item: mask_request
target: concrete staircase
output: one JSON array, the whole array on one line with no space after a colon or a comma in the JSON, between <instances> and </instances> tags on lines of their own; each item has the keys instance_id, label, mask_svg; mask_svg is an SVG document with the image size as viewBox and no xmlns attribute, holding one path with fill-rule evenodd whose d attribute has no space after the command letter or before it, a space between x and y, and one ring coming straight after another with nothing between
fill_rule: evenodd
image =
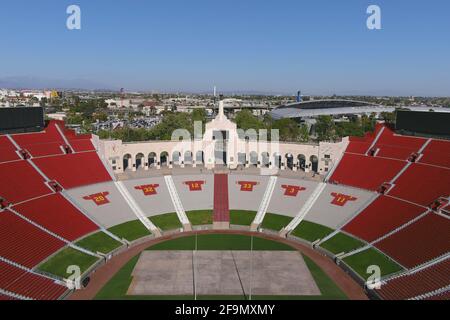
<instances>
[{"instance_id":1,"label":"concrete staircase","mask_svg":"<svg viewBox=\"0 0 450 320\"><path fill-rule=\"evenodd\" d=\"M277 181L278 178L275 176L270 176L269 181L259 208L254 220L251 225L251 231L256 231L262 222L264 218L271 200Z\"/></svg>"},{"instance_id":2,"label":"concrete staircase","mask_svg":"<svg viewBox=\"0 0 450 320\"><path fill-rule=\"evenodd\" d=\"M172 176L168 175L164 177L165 181L169 191L170 196L174 206L176 212L179 219L182 224L185 231L191 231L192 227L190 222L186 214L180 198L176 189Z\"/></svg>"}]
</instances>

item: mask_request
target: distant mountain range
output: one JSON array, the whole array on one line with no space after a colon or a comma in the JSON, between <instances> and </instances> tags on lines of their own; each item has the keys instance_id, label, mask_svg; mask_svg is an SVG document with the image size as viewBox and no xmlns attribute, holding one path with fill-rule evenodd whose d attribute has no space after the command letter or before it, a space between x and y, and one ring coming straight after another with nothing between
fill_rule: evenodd
<instances>
[{"instance_id":1,"label":"distant mountain range","mask_svg":"<svg viewBox=\"0 0 450 320\"><path fill-rule=\"evenodd\" d=\"M57 79L28 76L15 76L13 77L4 77L0 78L0 88L19 89L52 89L75 90L115 91L119 91L120 87L90 80L85 78L67 79ZM398 96L432 96L443 97L438 94L432 95L428 95L424 92L400 92L390 89L383 90L379 89L375 89L364 92L360 90L347 90L340 92L331 92L325 88L321 90L302 90L306 95L317 96L330 96L334 94L341 96L389 96L393 97ZM228 90L220 91L220 87L217 94L223 94L227 96L236 95L243 95L292 96L296 96L296 89L291 92L286 91L282 92L258 90ZM191 94L212 94L212 90L187 90L172 88L174 89L147 89L125 88L125 92L166 93Z\"/></svg>"},{"instance_id":2,"label":"distant mountain range","mask_svg":"<svg viewBox=\"0 0 450 320\"><path fill-rule=\"evenodd\" d=\"M24 76L22 77L6 77L0 78L0 88L21 89L74 89L95 90L93 89L102 90L118 90L121 88L118 88L93 81L86 79L55 79L35 77L28 77Z\"/></svg>"}]
</instances>

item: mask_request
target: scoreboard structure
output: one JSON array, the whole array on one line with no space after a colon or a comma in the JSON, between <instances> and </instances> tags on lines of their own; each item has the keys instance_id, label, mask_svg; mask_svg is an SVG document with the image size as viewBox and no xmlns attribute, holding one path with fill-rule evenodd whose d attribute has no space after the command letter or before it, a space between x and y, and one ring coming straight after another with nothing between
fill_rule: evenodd
<instances>
[{"instance_id":1,"label":"scoreboard structure","mask_svg":"<svg viewBox=\"0 0 450 320\"><path fill-rule=\"evenodd\" d=\"M396 117L396 130L401 132L410 133L414 135L430 135L442 137L450 137L450 113L443 112L421 111L398 110Z\"/></svg>"},{"instance_id":2,"label":"scoreboard structure","mask_svg":"<svg viewBox=\"0 0 450 320\"><path fill-rule=\"evenodd\" d=\"M44 120L44 111L42 107L13 107L11 108L0 108L0 134L26 133L29 132L39 132L43 130L45 125Z\"/></svg>"}]
</instances>

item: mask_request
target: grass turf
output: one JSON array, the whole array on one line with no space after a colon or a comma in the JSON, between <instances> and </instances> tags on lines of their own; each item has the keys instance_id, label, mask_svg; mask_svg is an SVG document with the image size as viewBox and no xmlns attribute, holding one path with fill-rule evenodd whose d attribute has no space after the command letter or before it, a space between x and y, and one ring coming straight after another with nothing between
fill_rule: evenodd
<instances>
[{"instance_id":1,"label":"grass turf","mask_svg":"<svg viewBox=\"0 0 450 320\"><path fill-rule=\"evenodd\" d=\"M266 213L266 214L262 223L261 226L264 229L268 229L276 231L280 231L283 227L287 226L292 220L294 218L290 217L271 213Z\"/></svg>"},{"instance_id":2,"label":"grass turf","mask_svg":"<svg viewBox=\"0 0 450 320\"><path fill-rule=\"evenodd\" d=\"M334 231L334 230L325 226L304 220L293 231L291 234L294 236L304 239L310 242L313 242L319 239L323 238Z\"/></svg>"},{"instance_id":3,"label":"grass turf","mask_svg":"<svg viewBox=\"0 0 450 320\"><path fill-rule=\"evenodd\" d=\"M372 275L367 273L367 268L372 265L379 266L381 271L381 276L386 276L398 272L404 269L395 262L380 252L372 248L361 252L343 259L343 261L347 264L357 273L364 279L366 280Z\"/></svg>"},{"instance_id":4,"label":"grass turf","mask_svg":"<svg viewBox=\"0 0 450 320\"><path fill-rule=\"evenodd\" d=\"M67 267L73 265L79 266L82 273L83 273L92 265L99 260L99 258L91 256L72 248L69 247L62 250L45 262L38 267L39 270L53 274L61 277L66 278L71 274L67 274Z\"/></svg>"},{"instance_id":5,"label":"grass turf","mask_svg":"<svg viewBox=\"0 0 450 320\"><path fill-rule=\"evenodd\" d=\"M250 226L251 224L254 220L257 213L256 211L240 210L230 210L230 224L233 225L237 225Z\"/></svg>"},{"instance_id":6,"label":"grass turf","mask_svg":"<svg viewBox=\"0 0 450 320\"><path fill-rule=\"evenodd\" d=\"M164 231L178 229L182 227L181 222L180 222L176 213L166 213L168 214L164 214L150 217L148 218L158 227Z\"/></svg>"},{"instance_id":7,"label":"grass turf","mask_svg":"<svg viewBox=\"0 0 450 320\"><path fill-rule=\"evenodd\" d=\"M214 234L210 234L208 235L198 235L197 240L197 250L250 250L251 246L251 237L242 235ZM147 250L195 250L195 236L188 236L160 243L148 248ZM253 250L280 250L287 251L294 250L293 248L285 244L257 237L253 237Z\"/></svg>"},{"instance_id":8,"label":"grass turf","mask_svg":"<svg viewBox=\"0 0 450 320\"><path fill-rule=\"evenodd\" d=\"M126 294L132 280L131 274L138 260L140 255L137 255L125 264L113 277L99 292L96 297L96 299L122 299L126 298Z\"/></svg>"},{"instance_id":9,"label":"grass turf","mask_svg":"<svg viewBox=\"0 0 450 320\"><path fill-rule=\"evenodd\" d=\"M213 223L213 211L211 210L193 210L195 211L190 211L186 212L186 214L188 218L192 225L196 226L201 225L208 225Z\"/></svg>"},{"instance_id":10,"label":"grass turf","mask_svg":"<svg viewBox=\"0 0 450 320\"><path fill-rule=\"evenodd\" d=\"M78 246L89 250L93 252L100 252L106 254L123 245L118 241L112 238L103 232L98 232L81 240L76 243Z\"/></svg>"},{"instance_id":11,"label":"grass turf","mask_svg":"<svg viewBox=\"0 0 450 320\"><path fill-rule=\"evenodd\" d=\"M344 252L349 252L362 247L366 244L361 241L343 233L339 233L334 236L320 245L323 248L334 254L338 254Z\"/></svg>"},{"instance_id":12,"label":"grass turf","mask_svg":"<svg viewBox=\"0 0 450 320\"><path fill-rule=\"evenodd\" d=\"M310 271L315 281L321 292L321 296L316 296L315 299L324 299L330 300L347 299L346 295L342 292L340 288L332 281L322 269L309 258L307 256L303 255L304 260ZM311 299L314 299L312 296Z\"/></svg>"},{"instance_id":13,"label":"grass turf","mask_svg":"<svg viewBox=\"0 0 450 320\"><path fill-rule=\"evenodd\" d=\"M111 299L124 300L192 300L194 296L127 296L126 294L132 280L131 274L139 258L139 255L131 259L97 294L96 299L105 300ZM253 300L304 300L327 299L346 299L345 295L323 271L312 260L303 255L306 264L309 269L321 292L321 296L253 296ZM198 235L198 250L248 250L250 243L250 237L241 235L229 235L214 234L210 235ZM195 235L167 241L148 248L147 250L192 250L195 245ZM294 250L291 246L260 238L254 236L254 250ZM244 300L248 297L243 296L198 296L197 299L202 300Z\"/></svg>"},{"instance_id":14,"label":"grass turf","mask_svg":"<svg viewBox=\"0 0 450 320\"><path fill-rule=\"evenodd\" d=\"M130 221L110 228L107 230L114 234L120 238L123 238L129 241L133 241L140 238L147 236L151 234L149 230L144 226L140 220L133 220L135 221Z\"/></svg>"}]
</instances>

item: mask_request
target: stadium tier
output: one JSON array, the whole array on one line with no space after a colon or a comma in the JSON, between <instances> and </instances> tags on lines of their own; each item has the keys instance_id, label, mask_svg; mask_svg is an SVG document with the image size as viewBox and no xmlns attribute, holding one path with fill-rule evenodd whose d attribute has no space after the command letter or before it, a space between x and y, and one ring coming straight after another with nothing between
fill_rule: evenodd
<instances>
[{"instance_id":1,"label":"stadium tier","mask_svg":"<svg viewBox=\"0 0 450 320\"><path fill-rule=\"evenodd\" d=\"M74 152L78 152L95 151L95 148L91 141L92 137L92 135L90 134L78 135L77 136L73 130L65 130L64 133L68 141Z\"/></svg>"},{"instance_id":2,"label":"stadium tier","mask_svg":"<svg viewBox=\"0 0 450 320\"><path fill-rule=\"evenodd\" d=\"M64 136L65 136L73 150L75 152L95 151L95 148L91 142L92 136L91 134L83 134L77 135L74 130L67 129L63 129ZM63 122L60 126L62 129L64 126Z\"/></svg>"},{"instance_id":3,"label":"stadium tier","mask_svg":"<svg viewBox=\"0 0 450 320\"><path fill-rule=\"evenodd\" d=\"M346 152L350 153L363 154L361 155L367 154L367 153L374 142L375 138L384 127L382 125L378 124L377 124L374 132L372 133L366 133L364 137L349 137L349 144L346 150Z\"/></svg>"},{"instance_id":4,"label":"stadium tier","mask_svg":"<svg viewBox=\"0 0 450 320\"><path fill-rule=\"evenodd\" d=\"M443 261L432 265L409 274L399 276L387 281L387 284L382 285L381 290L378 291L381 297L385 299L402 300L415 298L444 288L450 286L450 279L448 273L450 269L450 259L446 259Z\"/></svg>"},{"instance_id":5,"label":"stadium tier","mask_svg":"<svg viewBox=\"0 0 450 320\"><path fill-rule=\"evenodd\" d=\"M445 141L401 136L378 124L376 131L361 138L350 138L349 144L328 182L293 171L272 176L264 176L248 170L225 173L177 169L169 173L154 168L138 171L115 182L96 152L91 135L78 135L64 127L63 122L51 122L43 133L10 135L16 145L6 136L0 136L0 298L58 299L67 292L66 287L29 269L66 259L85 262L84 270L88 270L100 258L80 251L84 248L93 252L112 253L119 247L126 247L114 235L134 245L144 238L188 230L189 225L214 228L213 222L229 221L233 228L239 225L239 230L250 230L250 226L271 233L280 231L312 243L319 240L317 249L324 248L333 259L345 252L343 261L359 270L358 275L363 279L366 266L381 261L390 267L384 276L385 283L378 295L384 299L436 298L445 297L445 292L432 293L448 285L448 259L438 263L450 250L450 220L443 210L432 205L439 199L447 208L450 192L450 143ZM50 275L64 276L64 270L46 271ZM25 160L18 153L25 149L32 158ZM72 149L67 154L62 147L67 143ZM412 153L417 153L416 162L409 162ZM72 242L81 248L77 250L67 245ZM390 184L382 193L380 187L386 183ZM54 181L62 187L55 189Z\"/></svg>"},{"instance_id":6,"label":"stadium tier","mask_svg":"<svg viewBox=\"0 0 450 320\"><path fill-rule=\"evenodd\" d=\"M46 128L44 132L34 133L16 134L11 136L12 138L21 149L27 151L34 157L38 157L52 155L60 155L64 153L63 149L62 147L66 144L63 138L57 129L57 122L51 122Z\"/></svg>"},{"instance_id":7,"label":"stadium tier","mask_svg":"<svg viewBox=\"0 0 450 320\"><path fill-rule=\"evenodd\" d=\"M70 241L73 241L85 235L98 230L98 226L94 224L91 220L86 217L66 199L61 194L53 194L42 197L22 203L13 207L13 209L34 222L44 227L54 233Z\"/></svg>"},{"instance_id":8,"label":"stadium tier","mask_svg":"<svg viewBox=\"0 0 450 320\"><path fill-rule=\"evenodd\" d=\"M78 152L95 151L95 149L90 139L91 138L87 139L69 139L70 146L71 146L74 151L74 152Z\"/></svg>"},{"instance_id":9,"label":"stadium tier","mask_svg":"<svg viewBox=\"0 0 450 320\"><path fill-rule=\"evenodd\" d=\"M447 198L450 194L450 169L415 163L413 163L405 170L395 182L395 185L388 194L390 195L416 203L424 206L428 206L441 197Z\"/></svg>"},{"instance_id":10,"label":"stadium tier","mask_svg":"<svg viewBox=\"0 0 450 320\"><path fill-rule=\"evenodd\" d=\"M379 249L407 268L412 268L425 263L450 252L450 223L450 219L434 213L430 213L407 226L397 232L374 244Z\"/></svg>"},{"instance_id":11,"label":"stadium tier","mask_svg":"<svg viewBox=\"0 0 450 320\"><path fill-rule=\"evenodd\" d=\"M424 208L408 202L390 197L381 195L376 199L358 215L342 228L343 230L368 242L374 241L397 228L398 228L407 223L426 211Z\"/></svg>"},{"instance_id":12,"label":"stadium tier","mask_svg":"<svg viewBox=\"0 0 450 320\"><path fill-rule=\"evenodd\" d=\"M0 294L0 301L10 301L19 300L14 298L14 297L2 294Z\"/></svg>"},{"instance_id":13,"label":"stadium tier","mask_svg":"<svg viewBox=\"0 0 450 320\"><path fill-rule=\"evenodd\" d=\"M397 135L391 130L387 126L385 128L379 137L373 149L379 149L376 155L381 157L392 158L403 160L408 160L412 153L418 153L427 141L427 139L414 137L401 136Z\"/></svg>"},{"instance_id":14,"label":"stadium tier","mask_svg":"<svg viewBox=\"0 0 450 320\"><path fill-rule=\"evenodd\" d=\"M366 153L369 149L372 143L373 142L367 142L359 140L350 140L349 144L346 150L349 153L353 153L358 154L365 155Z\"/></svg>"},{"instance_id":15,"label":"stadium tier","mask_svg":"<svg viewBox=\"0 0 450 320\"><path fill-rule=\"evenodd\" d=\"M66 286L58 284L53 280L17 267L2 261L0 261L0 287L1 289L14 295L18 295L22 298L44 300L55 300L59 298L68 290Z\"/></svg>"},{"instance_id":16,"label":"stadium tier","mask_svg":"<svg viewBox=\"0 0 450 320\"><path fill-rule=\"evenodd\" d=\"M8 138L7 136L0 136L0 163L5 162L16 160L20 159L19 155L16 152L16 148Z\"/></svg>"},{"instance_id":17,"label":"stadium tier","mask_svg":"<svg viewBox=\"0 0 450 320\"><path fill-rule=\"evenodd\" d=\"M450 168L450 144L448 141L436 140L431 140L424 150L423 155L419 162L429 164Z\"/></svg>"},{"instance_id":18,"label":"stadium tier","mask_svg":"<svg viewBox=\"0 0 450 320\"><path fill-rule=\"evenodd\" d=\"M450 299L450 288L447 288L447 290L445 290L442 292L435 293L435 294L425 298L424 300L428 300L443 301L449 301Z\"/></svg>"},{"instance_id":19,"label":"stadium tier","mask_svg":"<svg viewBox=\"0 0 450 320\"><path fill-rule=\"evenodd\" d=\"M399 147L400 146L393 146L389 145L377 144L375 148L378 150L376 154L377 157L381 157L390 158L401 160L407 160L415 153L415 149Z\"/></svg>"},{"instance_id":20,"label":"stadium tier","mask_svg":"<svg viewBox=\"0 0 450 320\"><path fill-rule=\"evenodd\" d=\"M76 153L57 156L38 158L32 160L50 180L55 180L66 189L108 181L111 181L111 177L98 156L96 152L86 152L84 153Z\"/></svg>"},{"instance_id":21,"label":"stadium tier","mask_svg":"<svg viewBox=\"0 0 450 320\"><path fill-rule=\"evenodd\" d=\"M369 190L376 191L384 183L389 182L405 167L406 162L398 160L367 156L349 153L345 153L338 166L330 179L330 182L347 185Z\"/></svg>"},{"instance_id":22,"label":"stadium tier","mask_svg":"<svg viewBox=\"0 0 450 320\"><path fill-rule=\"evenodd\" d=\"M0 256L29 268L33 268L42 261L61 248L66 244L63 241L49 234L23 219L8 210L5 210L0 213Z\"/></svg>"},{"instance_id":23,"label":"stadium tier","mask_svg":"<svg viewBox=\"0 0 450 320\"><path fill-rule=\"evenodd\" d=\"M45 183L43 178L28 161L22 160L0 164L0 196L10 203L15 203L52 193L52 191Z\"/></svg>"}]
</instances>

